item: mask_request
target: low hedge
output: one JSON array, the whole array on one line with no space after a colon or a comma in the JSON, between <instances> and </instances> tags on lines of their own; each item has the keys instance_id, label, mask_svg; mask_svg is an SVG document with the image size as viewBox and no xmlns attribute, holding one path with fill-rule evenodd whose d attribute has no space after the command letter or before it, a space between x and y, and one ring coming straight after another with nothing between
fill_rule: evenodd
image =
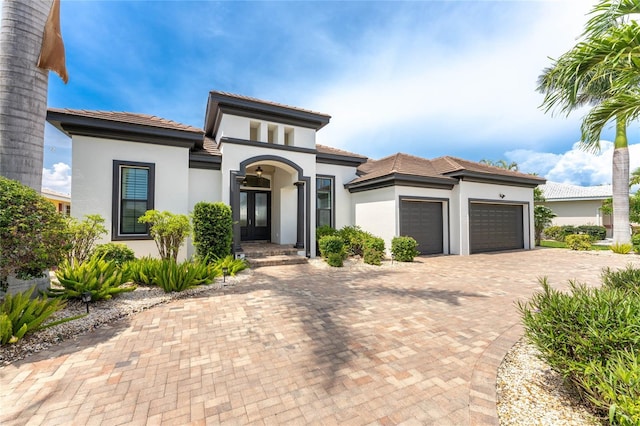
<instances>
[{"instance_id":1,"label":"low hedge","mask_svg":"<svg viewBox=\"0 0 640 426\"><path fill-rule=\"evenodd\" d=\"M399 237L394 237L392 240L392 245L391 250L393 258L398 261L403 262L412 262L413 260L419 253L417 249L418 244L414 238L406 236L401 236Z\"/></svg>"}]
</instances>

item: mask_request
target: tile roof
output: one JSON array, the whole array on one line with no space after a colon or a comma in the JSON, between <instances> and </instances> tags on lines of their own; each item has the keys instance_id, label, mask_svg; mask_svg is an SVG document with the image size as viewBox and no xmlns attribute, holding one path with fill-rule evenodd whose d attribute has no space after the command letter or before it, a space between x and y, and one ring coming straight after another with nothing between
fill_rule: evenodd
<instances>
[{"instance_id":1,"label":"tile roof","mask_svg":"<svg viewBox=\"0 0 640 426\"><path fill-rule=\"evenodd\" d=\"M220 150L219 149L219 144L213 139L207 136L204 137L203 145L203 149L198 151L194 151L195 153L200 152L215 156L222 156L222 154Z\"/></svg>"},{"instance_id":2,"label":"tile roof","mask_svg":"<svg viewBox=\"0 0 640 426\"><path fill-rule=\"evenodd\" d=\"M367 157L359 154L336 148L319 144L316 144L316 149L318 153L352 157L366 159Z\"/></svg>"},{"instance_id":3,"label":"tile roof","mask_svg":"<svg viewBox=\"0 0 640 426\"><path fill-rule=\"evenodd\" d=\"M360 176L350 183L357 183L396 173L398 174L434 178L446 179L454 181L449 175L458 172L470 172L482 174L489 176L501 176L511 178L517 178L539 180L543 182L543 178L470 161L448 156L440 157L432 160L403 153L398 153L379 160L370 160L358 167Z\"/></svg>"},{"instance_id":4,"label":"tile roof","mask_svg":"<svg viewBox=\"0 0 640 426\"><path fill-rule=\"evenodd\" d=\"M331 117L327 114L321 113L315 111L287 105L270 101L266 101L261 99L240 95L222 91L214 91L216 90L210 92L210 94L223 96L240 100L248 101L287 109L294 111L298 111L313 114L323 116L329 118Z\"/></svg>"},{"instance_id":5,"label":"tile roof","mask_svg":"<svg viewBox=\"0 0 640 426\"><path fill-rule=\"evenodd\" d=\"M431 160L403 153L399 153L377 160L370 160L358 167L358 171L364 174L349 183L358 183L393 174L397 174L436 178L455 182L455 179L447 177L438 171Z\"/></svg>"},{"instance_id":6,"label":"tile roof","mask_svg":"<svg viewBox=\"0 0 640 426\"><path fill-rule=\"evenodd\" d=\"M59 113L114 122L126 123L146 126L166 129L179 130L197 133L203 133L202 129L152 115L126 112L104 111L48 108L49 111Z\"/></svg>"},{"instance_id":7,"label":"tile roof","mask_svg":"<svg viewBox=\"0 0 640 426\"><path fill-rule=\"evenodd\" d=\"M560 200L583 199L604 199L612 197L612 185L590 186L580 186L576 185L552 182L548 182L545 184L540 186L544 196L549 201Z\"/></svg>"}]
</instances>

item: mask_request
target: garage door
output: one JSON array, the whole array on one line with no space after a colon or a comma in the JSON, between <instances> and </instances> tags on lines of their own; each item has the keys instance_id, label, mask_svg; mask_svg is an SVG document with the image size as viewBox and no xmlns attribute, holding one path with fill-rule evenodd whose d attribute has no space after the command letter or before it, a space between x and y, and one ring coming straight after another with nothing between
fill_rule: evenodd
<instances>
[{"instance_id":1,"label":"garage door","mask_svg":"<svg viewBox=\"0 0 640 426\"><path fill-rule=\"evenodd\" d=\"M441 202L432 202L405 200L401 200L400 205L400 235L413 237L419 244L417 248L421 254L434 254L443 252L443 218L442 211L443 207Z\"/></svg>"},{"instance_id":2,"label":"garage door","mask_svg":"<svg viewBox=\"0 0 640 426\"><path fill-rule=\"evenodd\" d=\"M494 204L470 203L470 253L476 253L524 248L523 219L523 205Z\"/></svg>"}]
</instances>

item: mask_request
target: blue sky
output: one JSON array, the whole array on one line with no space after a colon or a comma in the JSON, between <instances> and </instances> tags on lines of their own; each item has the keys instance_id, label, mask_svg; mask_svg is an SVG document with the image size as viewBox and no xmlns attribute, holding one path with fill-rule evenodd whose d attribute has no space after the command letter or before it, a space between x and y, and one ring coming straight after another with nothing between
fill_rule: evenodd
<instances>
[{"instance_id":1,"label":"blue sky","mask_svg":"<svg viewBox=\"0 0 640 426\"><path fill-rule=\"evenodd\" d=\"M581 111L568 117L546 115L538 108L543 97L535 91L537 77L550 60L572 47L581 31L592 2L583 0L527 1L315 2L61 1L61 21L69 75L69 84L50 74L49 107L126 111L152 114L202 128L208 91L221 90L315 110L333 116L330 124L318 133L318 142L377 158L400 151L429 158L450 155L472 160L505 158L519 163L522 171L535 172L552 180L586 185L610 183L612 129L603 133L603 150L598 156L578 150ZM45 138L44 186L62 192L69 192L71 160L69 139L48 125ZM631 146L632 168L640 165L640 146ZM640 142L637 123L629 130L630 144Z\"/></svg>"}]
</instances>

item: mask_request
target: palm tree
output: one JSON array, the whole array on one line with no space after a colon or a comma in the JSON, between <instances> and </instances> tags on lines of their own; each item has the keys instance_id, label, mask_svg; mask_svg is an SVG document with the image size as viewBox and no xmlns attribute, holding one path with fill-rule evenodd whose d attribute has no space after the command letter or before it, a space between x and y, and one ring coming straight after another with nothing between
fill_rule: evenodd
<instances>
[{"instance_id":1,"label":"palm tree","mask_svg":"<svg viewBox=\"0 0 640 426\"><path fill-rule=\"evenodd\" d=\"M38 1L17 0L2 2L0 22L0 175L17 180L39 191L41 187L43 159L44 130L47 104L48 73L36 67L41 47L43 31L51 5L51 1Z\"/></svg>"},{"instance_id":2,"label":"palm tree","mask_svg":"<svg viewBox=\"0 0 640 426\"><path fill-rule=\"evenodd\" d=\"M518 171L519 169L518 164L515 162L508 162L504 159L500 159L495 161L486 159L481 159L480 163L509 170L514 171Z\"/></svg>"},{"instance_id":3,"label":"palm tree","mask_svg":"<svg viewBox=\"0 0 640 426\"><path fill-rule=\"evenodd\" d=\"M640 109L631 109L622 102L638 97L640 77L636 64L640 64L639 52L640 28L635 21L626 23L629 14L640 12L640 6L636 0L603 0L595 8L583 34L583 40L557 60L540 75L538 90L546 95L542 105L546 112L556 108L567 114L586 104L595 105L583 120L581 143L586 150L600 150L600 137L602 129L612 118L616 123L616 134L612 164L614 241L627 244L630 240L629 225L629 156L626 130L628 121L636 118Z\"/></svg>"}]
</instances>

